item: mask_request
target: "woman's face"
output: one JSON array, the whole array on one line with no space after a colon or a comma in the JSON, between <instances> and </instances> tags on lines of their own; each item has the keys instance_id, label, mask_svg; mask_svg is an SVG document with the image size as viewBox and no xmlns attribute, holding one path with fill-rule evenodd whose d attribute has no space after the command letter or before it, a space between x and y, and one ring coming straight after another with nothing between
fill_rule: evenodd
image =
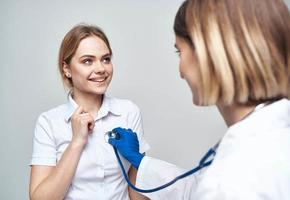
<instances>
[{"instance_id":1,"label":"woman's face","mask_svg":"<svg viewBox=\"0 0 290 200\"><path fill-rule=\"evenodd\" d=\"M193 103L197 105L199 104L198 95L198 90L200 83L200 73L198 67L196 56L196 55L192 46L184 39L180 37L176 36L176 40L175 45L176 48L180 58L179 63L179 69L181 78L185 79L189 86L191 90L193 98Z\"/></svg>"},{"instance_id":2,"label":"woman's face","mask_svg":"<svg viewBox=\"0 0 290 200\"><path fill-rule=\"evenodd\" d=\"M85 93L100 95L104 94L109 85L112 78L113 72L113 67L111 61L111 55L109 49L106 44L103 40L96 36L90 36L83 39L79 44L78 48L73 56L69 65L64 64L64 70L65 74L70 73L73 84L73 91L78 90L78 92Z\"/></svg>"}]
</instances>

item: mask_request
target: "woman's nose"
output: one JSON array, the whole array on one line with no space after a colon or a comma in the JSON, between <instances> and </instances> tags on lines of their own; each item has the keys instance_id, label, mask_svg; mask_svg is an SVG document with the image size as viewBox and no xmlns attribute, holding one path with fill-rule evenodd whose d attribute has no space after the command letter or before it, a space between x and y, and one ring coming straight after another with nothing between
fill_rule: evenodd
<instances>
[{"instance_id":1,"label":"woman's nose","mask_svg":"<svg viewBox=\"0 0 290 200\"><path fill-rule=\"evenodd\" d=\"M105 71L105 67L104 67L102 62L100 61L96 62L96 64L94 66L94 72L97 73L103 73Z\"/></svg>"}]
</instances>

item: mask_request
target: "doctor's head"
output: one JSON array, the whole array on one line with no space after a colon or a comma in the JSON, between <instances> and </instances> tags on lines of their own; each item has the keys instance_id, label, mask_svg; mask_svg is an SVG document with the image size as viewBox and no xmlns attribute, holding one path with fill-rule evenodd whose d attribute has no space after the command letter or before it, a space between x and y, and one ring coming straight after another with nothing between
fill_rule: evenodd
<instances>
[{"instance_id":1,"label":"doctor's head","mask_svg":"<svg viewBox=\"0 0 290 200\"><path fill-rule=\"evenodd\" d=\"M112 52L109 42L104 32L99 27L83 24L74 27L66 34L62 42L59 53L59 61L58 59L59 71L64 83L68 88L74 92L100 95L104 94L111 81L113 73L113 67L111 62Z\"/></svg>"},{"instance_id":2,"label":"doctor's head","mask_svg":"<svg viewBox=\"0 0 290 200\"><path fill-rule=\"evenodd\" d=\"M180 55L180 76L186 80L192 91L194 103L198 105L212 105L218 103L222 103L226 105L236 104L258 103L290 96L290 20L289 11L283 0L187 0L180 7L175 17L174 28L176 39L176 47Z\"/></svg>"}]
</instances>

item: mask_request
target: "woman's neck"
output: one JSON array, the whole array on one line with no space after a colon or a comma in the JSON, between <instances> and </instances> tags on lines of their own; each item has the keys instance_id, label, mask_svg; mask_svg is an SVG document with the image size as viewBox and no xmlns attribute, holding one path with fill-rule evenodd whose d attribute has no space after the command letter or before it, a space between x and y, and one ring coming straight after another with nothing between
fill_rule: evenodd
<instances>
[{"instance_id":1,"label":"woman's neck","mask_svg":"<svg viewBox=\"0 0 290 200\"><path fill-rule=\"evenodd\" d=\"M217 103L217 106L220 112L228 127L244 119L245 118L255 110L256 104L249 105L245 105L237 104L227 105L227 106L221 103Z\"/></svg>"},{"instance_id":2,"label":"woman's neck","mask_svg":"<svg viewBox=\"0 0 290 200\"><path fill-rule=\"evenodd\" d=\"M80 92L79 90L75 89L74 89L72 94L73 94L72 96L74 100L78 105L83 107L85 111L90 113L94 116L96 116L102 104L103 99L103 95L97 95L88 93Z\"/></svg>"}]
</instances>

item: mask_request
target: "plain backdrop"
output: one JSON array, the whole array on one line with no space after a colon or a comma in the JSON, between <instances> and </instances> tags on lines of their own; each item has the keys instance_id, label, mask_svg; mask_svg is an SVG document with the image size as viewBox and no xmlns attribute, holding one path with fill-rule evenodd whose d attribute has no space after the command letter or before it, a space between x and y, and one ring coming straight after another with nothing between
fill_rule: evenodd
<instances>
[{"instance_id":1,"label":"plain backdrop","mask_svg":"<svg viewBox=\"0 0 290 200\"><path fill-rule=\"evenodd\" d=\"M32 148L32 141L35 123L39 114L60 104L66 102L67 91L63 87L57 68L57 60L59 47L63 37L74 25L84 22L101 26L109 38L113 51L114 77L107 93L111 96L129 99L136 103L142 111L145 135L152 148L147 154L171 162L186 168L192 168L209 147L213 145L222 137L226 130L223 120L215 107L193 107L191 93L185 81L179 77L178 64L178 58L174 48L173 20L176 12L182 0L121 0L110 0L102 1L98 0L84 1L72 0L68 1L60 0L40 1L25 0L0 0L0 8L0 108L1 141L0 146L1 163L0 168L0 199L13 200L28 199L28 190L30 169L29 164Z\"/></svg>"}]
</instances>

